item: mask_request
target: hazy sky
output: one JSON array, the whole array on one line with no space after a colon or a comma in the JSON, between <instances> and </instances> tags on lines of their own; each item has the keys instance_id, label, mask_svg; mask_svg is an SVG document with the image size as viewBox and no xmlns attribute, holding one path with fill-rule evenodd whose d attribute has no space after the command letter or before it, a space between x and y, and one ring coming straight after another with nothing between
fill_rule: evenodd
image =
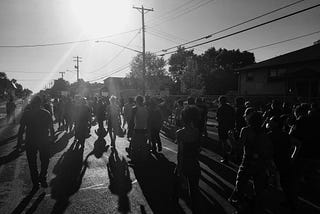
<instances>
[{"instance_id":1,"label":"hazy sky","mask_svg":"<svg viewBox=\"0 0 320 214\"><path fill-rule=\"evenodd\" d=\"M83 57L80 66L80 78L87 80L94 80L114 72L119 68L125 67L136 53L108 43L95 43L96 38L107 37L102 40L110 41L122 45L127 45L131 48L141 50L142 42L142 35L137 29L141 27L141 13L131 6L143 6L147 8L153 8L154 12L149 12L145 15L146 27L146 51L157 51L210 34L293 2L298 0L154 0L27 0L0 0L0 46L9 45L32 45L85 40L89 39L91 41L57 46L26 48L0 48L0 71L6 72L9 78L16 78L24 87L37 91L44 88L47 83L61 76L60 72L71 70L65 73L65 79L71 82L76 80L73 57L77 55ZM244 50L288 39L320 30L320 7L256 29L199 47L194 51L199 54L211 47ZM257 62L311 45L315 41L320 39L320 33L293 41L253 51ZM217 37L243 29L319 3L320 0L306 0L291 7L220 34ZM123 71L113 74L113 76L124 76L130 69L124 69ZM135 30L124 34L118 33Z\"/></svg>"}]
</instances>

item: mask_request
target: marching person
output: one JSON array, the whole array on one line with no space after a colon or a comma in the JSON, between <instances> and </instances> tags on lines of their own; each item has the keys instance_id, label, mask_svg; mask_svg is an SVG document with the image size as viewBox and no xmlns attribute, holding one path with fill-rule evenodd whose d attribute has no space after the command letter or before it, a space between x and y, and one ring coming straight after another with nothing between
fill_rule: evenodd
<instances>
[{"instance_id":1,"label":"marching person","mask_svg":"<svg viewBox=\"0 0 320 214\"><path fill-rule=\"evenodd\" d=\"M222 147L223 153L223 159L221 162L227 164L229 160L232 149L232 145L228 143L228 133L229 131L234 129L235 127L235 111L233 107L227 103L227 99L225 96L221 96L219 99L220 106L217 111L218 131L219 139Z\"/></svg>"},{"instance_id":2,"label":"marching person","mask_svg":"<svg viewBox=\"0 0 320 214\"><path fill-rule=\"evenodd\" d=\"M33 185L33 190L37 190L39 187L39 182L43 188L49 187L46 180L47 171L49 162L49 143L53 140L54 136L54 131L52 118L50 113L46 110L40 107L41 105L41 99L39 96L35 96L31 101L30 105L30 109L25 111L22 117L20 122L20 126L18 134L18 145L22 145L21 144L23 137L24 132L26 132L25 145L27 158L30 170L31 178ZM38 173L37 164L37 155L38 151L40 156L41 166L40 174Z\"/></svg>"}]
</instances>

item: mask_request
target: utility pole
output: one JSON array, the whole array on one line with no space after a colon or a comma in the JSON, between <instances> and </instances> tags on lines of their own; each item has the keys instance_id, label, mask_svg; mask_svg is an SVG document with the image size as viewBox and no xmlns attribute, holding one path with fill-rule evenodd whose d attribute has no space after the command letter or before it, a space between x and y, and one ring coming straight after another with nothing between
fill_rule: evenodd
<instances>
[{"instance_id":1,"label":"utility pole","mask_svg":"<svg viewBox=\"0 0 320 214\"><path fill-rule=\"evenodd\" d=\"M143 71L142 75L143 79L143 95L145 95L145 75L146 71L145 58L145 28L144 17L145 13L150 12L148 11L153 11L153 7L152 9L144 8L143 5L140 7L135 7L135 6L132 8L139 10L137 11L141 12L142 16L142 39L143 49L142 53L143 65Z\"/></svg>"},{"instance_id":2,"label":"utility pole","mask_svg":"<svg viewBox=\"0 0 320 214\"><path fill-rule=\"evenodd\" d=\"M79 80L79 62L83 62L81 60L82 58L78 56L72 58L76 59L72 61L76 62L76 65L74 66L77 70L77 83Z\"/></svg>"},{"instance_id":3,"label":"utility pole","mask_svg":"<svg viewBox=\"0 0 320 214\"><path fill-rule=\"evenodd\" d=\"M62 80L64 76L64 74L67 72L59 72L61 75Z\"/></svg>"}]
</instances>

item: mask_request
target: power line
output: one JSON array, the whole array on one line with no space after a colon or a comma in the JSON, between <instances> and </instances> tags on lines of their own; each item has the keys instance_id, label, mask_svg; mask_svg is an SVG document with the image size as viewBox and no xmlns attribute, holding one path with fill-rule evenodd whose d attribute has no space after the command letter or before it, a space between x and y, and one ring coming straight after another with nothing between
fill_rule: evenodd
<instances>
[{"instance_id":1,"label":"power line","mask_svg":"<svg viewBox=\"0 0 320 214\"><path fill-rule=\"evenodd\" d=\"M253 48L251 48L244 51L250 51L259 49L275 45L291 41L306 37L320 33L320 31L315 31L317 32L311 32L313 33L306 34L292 38L276 42L265 45L260 46Z\"/></svg>"},{"instance_id":2,"label":"power line","mask_svg":"<svg viewBox=\"0 0 320 214\"><path fill-rule=\"evenodd\" d=\"M0 48L29 48L46 47L55 46L68 45L78 43L84 43L98 40L112 37L116 36L133 32L140 30L140 28L136 28L138 29L135 29L119 33L105 36L90 39L80 40L71 41L63 42L51 43L37 44L33 44L15 45L0 45Z\"/></svg>"},{"instance_id":3,"label":"power line","mask_svg":"<svg viewBox=\"0 0 320 214\"><path fill-rule=\"evenodd\" d=\"M297 14L313 9L320 6L320 4L316 4L316 5L300 10L278 18L266 22L260 23L262 24L255 25L251 27L229 34L204 42L200 43L187 47L184 48L187 49L188 49L200 46L206 44L223 39L251 30L268 24L284 19ZM176 52L178 51L174 51L163 54L159 55L161 56L165 56L163 55L171 54ZM175 46L178 47L180 46Z\"/></svg>"},{"instance_id":4,"label":"power line","mask_svg":"<svg viewBox=\"0 0 320 214\"><path fill-rule=\"evenodd\" d=\"M130 64L129 63L125 65L120 67L120 68L113 70L112 73L110 73L106 75L101 76L92 80L89 80L89 82L97 81L108 77L114 74L122 71L130 67Z\"/></svg>"},{"instance_id":5,"label":"power line","mask_svg":"<svg viewBox=\"0 0 320 214\"><path fill-rule=\"evenodd\" d=\"M177 44L180 42L176 42L178 41L172 39L168 37L157 33L152 31L150 32L151 31L146 31L147 33L159 38L163 39L167 41L169 41L173 43ZM162 50L154 52L156 54L163 51L160 51ZM205 51L203 48L201 51ZM199 48L196 49L200 50Z\"/></svg>"},{"instance_id":6,"label":"power line","mask_svg":"<svg viewBox=\"0 0 320 214\"><path fill-rule=\"evenodd\" d=\"M186 10L181 11L175 14L173 15L175 16L170 17L170 16L166 18L161 21L161 20L157 23L155 22L150 24L154 25L151 27L154 27L160 25L164 23L172 20L177 18L194 11L195 10L208 4L216 0L203 0L205 1L201 1L197 3L190 8L186 8Z\"/></svg>"},{"instance_id":7,"label":"power line","mask_svg":"<svg viewBox=\"0 0 320 214\"><path fill-rule=\"evenodd\" d=\"M5 70L0 72L9 73L26 73L30 74L32 73L43 74L47 74L52 72L34 72L32 71L28 72L30 71L26 71L12 70Z\"/></svg>"},{"instance_id":8,"label":"power line","mask_svg":"<svg viewBox=\"0 0 320 214\"><path fill-rule=\"evenodd\" d=\"M178 10L182 9L183 8L194 1L196 0L189 0L189 1L182 4L180 4L175 7L174 8L162 13L159 17L158 15L158 18L151 18L150 21L152 22L153 20L160 19L164 18L167 14L170 14L177 11Z\"/></svg>"},{"instance_id":9,"label":"power line","mask_svg":"<svg viewBox=\"0 0 320 214\"><path fill-rule=\"evenodd\" d=\"M90 73L94 73L98 71L99 71L104 68L111 64L117 57L119 57L122 52L126 49L131 49L127 47L128 46L131 44L138 35L140 32L141 31L137 32L134 36L126 45L126 46L119 45L118 44L107 41L105 41L111 44L117 45L118 46L122 46L122 49L110 60L105 64L101 66Z\"/></svg>"},{"instance_id":10,"label":"power line","mask_svg":"<svg viewBox=\"0 0 320 214\"><path fill-rule=\"evenodd\" d=\"M273 10L255 17L242 22L232 26L226 28L210 34L200 38L192 40L188 42L183 43L178 46L174 46L166 49L163 49L164 52L175 48L199 41L205 39L207 39L215 35L226 31L237 27L253 21L263 17L279 11L297 4L302 2L306 0L299 0L297 1L292 3Z\"/></svg>"}]
</instances>

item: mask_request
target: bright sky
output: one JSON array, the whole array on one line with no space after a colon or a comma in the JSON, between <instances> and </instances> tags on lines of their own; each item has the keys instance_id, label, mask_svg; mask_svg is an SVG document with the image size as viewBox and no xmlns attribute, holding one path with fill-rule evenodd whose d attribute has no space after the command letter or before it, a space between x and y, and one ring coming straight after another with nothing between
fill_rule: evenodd
<instances>
[{"instance_id":1,"label":"bright sky","mask_svg":"<svg viewBox=\"0 0 320 214\"><path fill-rule=\"evenodd\" d=\"M111 74L115 76L124 76L130 70L127 68L115 74L116 69L125 67L137 53L108 43L95 43L96 38L107 37L99 40L108 41L129 47L133 49L142 50L142 35L138 30L122 34L120 33L141 28L141 13L131 6L143 6L147 8L153 8L154 12L149 12L145 15L146 27L146 51L157 51L191 40L199 38L291 3L298 0L174 0L50 0L30 0L26 1L16 0L0 0L0 46L9 45L26 45L56 43L91 39L91 41L57 46L26 48L0 48L0 71L7 73L8 77L17 79L23 86L36 92L43 88L55 79L61 76L60 72L66 72L64 78L71 82L76 81L76 73L74 67L73 57L78 56L83 57L80 66L80 78L87 80L93 80ZM313 32L320 31L320 7L305 12L247 32L198 47L195 51L198 55L210 47L245 50L292 38ZM260 49L254 50L257 62L311 45L315 41L320 39L320 33L292 41ZM319 0L306 0L291 7L220 34L216 36L225 35L287 14L319 3ZM97 82L102 82L102 78Z\"/></svg>"}]
</instances>

